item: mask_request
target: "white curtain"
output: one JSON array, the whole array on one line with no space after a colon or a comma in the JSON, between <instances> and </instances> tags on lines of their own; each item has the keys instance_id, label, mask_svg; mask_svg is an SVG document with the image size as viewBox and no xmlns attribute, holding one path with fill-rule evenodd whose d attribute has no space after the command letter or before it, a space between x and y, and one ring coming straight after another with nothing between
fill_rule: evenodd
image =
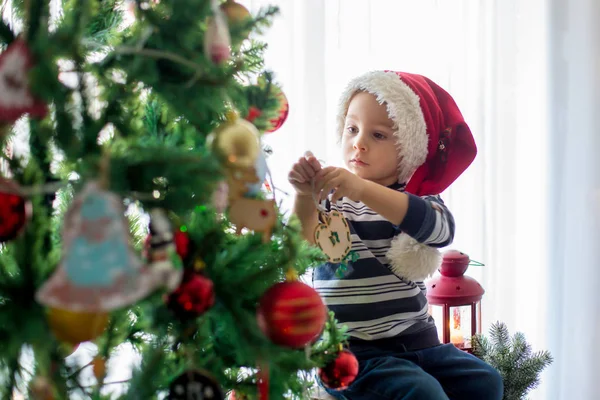
<instances>
[{"instance_id":1,"label":"white curtain","mask_svg":"<svg viewBox=\"0 0 600 400\"><path fill-rule=\"evenodd\" d=\"M469 274L479 280L486 290L483 302L484 332L494 321L504 321L512 332L523 331L535 350L550 349L557 360L542 376L542 386L531 394L533 399L592 399L591 376L599 370L592 367L588 349L598 342L600 325L595 308L594 285L600 283L597 273L583 267L600 264L582 251L592 247L592 209L600 214L600 194L591 206L592 150L600 148L597 137L594 145L592 117L598 98L592 103L591 75L600 73L598 66L598 31L593 42L591 27L599 24L599 9L591 10L593 0L587 0L587 8L565 0L440 1L432 0L244 0L244 4L253 10L268 4L277 4L282 12L265 36L268 43L267 66L273 69L290 102L290 118L280 130L267 136L265 142L275 150L269 163L284 208L291 208L292 190L285 177L292 163L308 149L331 165L341 165L334 132L334 120L337 97L349 78L372 69L389 69L421 73L435 80L453 95L474 133L480 152L473 166L442 196L456 215L457 231L454 247L487 265L470 268ZM588 64L577 69L553 66L573 53ZM577 342L573 342L573 328L586 328L577 332ZM588 97L575 95L579 89ZM563 94L570 93L567 105ZM586 223L586 234L579 226ZM555 34L558 25L563 35ZM567 393L582 393L570 398Z\"/></svg>"},{"instance_id":2,"label":"white curtain","mask_svg":"<svg viewBox=\"0 0 600 400\"><path fill-rule=\"evenodd\" d=\"M548 270L549 284L548 319L547 323L549 343L557 362L547 375L549 399L600 399L600 310L598 297L600 282L600 265L597 247L600 241L600 160L597 153L600 146L600 113L600 5L597 0L551 0L549 37L550 49L549 107L551 118L550 184L547 193L550 207L549 220L550 241Z\"/></svg>"}]
</instances>

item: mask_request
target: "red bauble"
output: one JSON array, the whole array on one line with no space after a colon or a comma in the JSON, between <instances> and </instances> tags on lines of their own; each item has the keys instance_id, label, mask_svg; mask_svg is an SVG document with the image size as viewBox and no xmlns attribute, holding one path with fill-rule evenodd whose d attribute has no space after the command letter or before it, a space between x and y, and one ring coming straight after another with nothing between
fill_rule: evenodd
<instances>
[{"instance_id":1,"label":"red bauble","mask_svg":"<svg viewBox=\"0 0 600 400\"><path fill-rule=\"evenodd\" d=\"M270 133L274 132L280 128L284 124L287 119L289 112L289 104L287 98L284 93L280 91L277 96L278 96L280 100L280 104L279 115L278 117L270 121L273 127L265 132Z\"/></svg>"},{"instance_id":2,"label":"red bauble","mask_svg":"<svg viewBox=\"0 0 600 400\"><path fill-rule=\"evenodd\" d=\"M257 313L258 325L265 335L276 344L293 348L301 348L317 339L323 330L327 316L327 310L319 295L313 288L299 281L277 283L262 296Z\"/></svg>"},{"instance_id":3,"label":"red bauble","mask_svg":"<svg viewBox=\"0 0 600 400\"><path fill-rule=\"evenodd\" d=\"M4 193L0 188L0 242L6 242L15 238L23 229L31 213L31 204L24 198L17 194L19 188L17 184L8 180L0 178L0 187L6 188Z\"/></svg>"},{"instance_id":4,"label":"red bauble","mask_svg":"<svg viewBox=\"0 0 600 400\"><path fill-rule=\"evenodd\" d=\"M325 386L331 389L345 389L354 381L359 371L359 366L358 361L354 355L348 350L344 350L337 356L338 357L324 367L319 369L319 377Z\"/></svg>"},{"instance_id":5,"label":"red bauble","mask_svg":"<svg viewBox=\"0 0 600 400\"><path fill-rule=\"evenodd\" d=\"M200 275L186 271L181 285L172 293L167 297L167 306L177 315L182 319L191 319L199 316L213 306L215 298L213 287L213 282L209 279Z\"/></svg>"}]
</instances>

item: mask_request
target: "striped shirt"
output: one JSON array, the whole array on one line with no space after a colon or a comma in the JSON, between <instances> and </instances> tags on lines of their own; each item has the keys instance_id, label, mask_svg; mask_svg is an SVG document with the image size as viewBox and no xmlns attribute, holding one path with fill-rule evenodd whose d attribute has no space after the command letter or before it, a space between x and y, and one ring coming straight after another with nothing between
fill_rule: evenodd
<instances>
[{"instance_id":1,"label":"striped shirt","mask_svg":"<svg viewBox=\"0 0 600 400\"><path fill-rule=\"evenodd\" d=\"M373 340L420 332L436 326L429 313L424 282L412 282L395 275L390 269L386 254L394 237L403 231L419 242L435 247L444 247L452 242L454 234L454 220L451 214L439 196L430 196L420 197L409 194L409 203L406 216L399 226L394 225L362 203L343 198L334 204L326 203L326 209L340 211L348 221L351 233L352 249L360 257L354 262L350 262L343 278L339 278L335 273L340 264L326 263L316 268L313 273L313 284L330 310L334 312L338 321L347 327L349 336L364 340ZM388 188L404 192L405 184L395 184Z\"/></svg>"}]
</instances>

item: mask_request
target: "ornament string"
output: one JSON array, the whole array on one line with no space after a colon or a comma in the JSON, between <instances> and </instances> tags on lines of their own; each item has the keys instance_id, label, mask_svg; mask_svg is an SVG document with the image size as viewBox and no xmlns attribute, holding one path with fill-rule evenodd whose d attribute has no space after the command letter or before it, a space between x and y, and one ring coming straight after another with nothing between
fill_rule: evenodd
<instances>
[{"instance_id":1,"label":"ornament string","mask_svg":"<svg viewBox=\"0 0 600 400\"><path fill-rule=\"evenodd\" d=\"M310 184L311 182L311 193L313 201L317 210L322 213L327 213L328 211L325 207L321 205L321 203L317 197L317 194L315 188L315 182L314 178L312 178ZM310 151L306 151L304 155L307 158L315 155ZM325 165L326 163L322 160L318 159L320 160L318 160L321 165Z\"/></svg>"},{"instance_id":2,"label":"ornament string","mask_svg":"<svg viewBox=\"0 0 600 400\"><path fill-rule=\"evenodd\" d=\"M328 211L319 201L317 197L317 194L315 188L315 180L311 178L311 193L313 201L317 210L321 213L327 213Z\"/></svg>"}]
</instances>

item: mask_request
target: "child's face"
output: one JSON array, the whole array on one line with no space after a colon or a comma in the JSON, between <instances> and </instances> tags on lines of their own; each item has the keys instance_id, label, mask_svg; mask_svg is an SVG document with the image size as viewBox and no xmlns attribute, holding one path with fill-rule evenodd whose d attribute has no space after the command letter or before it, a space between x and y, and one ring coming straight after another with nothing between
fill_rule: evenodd
<instances>
[{"instance_id":1,"label":"child's face","mask_svg":"<svg viewBox=\"0 0 600 400\"><path fill-rule=\"evenodd\" d=\"M351 171L362 178L387 186L397 182L397 168L398 164L393 125L393 121L389 119L385 105L379 104L374 95L366 92L359 92L353 96L350 102L342 136L342 145L345 164Z\"/></svg>"}]
</instances>

